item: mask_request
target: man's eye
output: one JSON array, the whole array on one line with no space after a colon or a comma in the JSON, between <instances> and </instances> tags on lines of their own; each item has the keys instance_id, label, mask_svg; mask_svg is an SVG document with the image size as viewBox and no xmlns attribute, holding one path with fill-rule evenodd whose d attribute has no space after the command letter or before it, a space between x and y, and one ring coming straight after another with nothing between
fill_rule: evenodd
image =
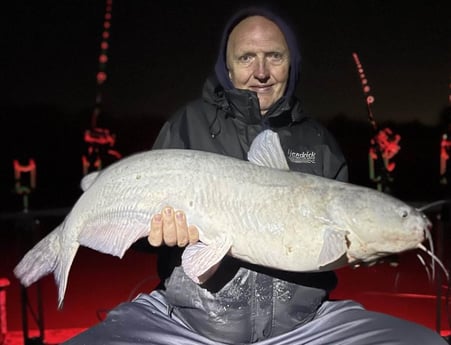
<instances>
[{"instance_id":1,"label":"man's eye","mask_svg":"<svg viewBox=\"0 0 451 345\"><path fill-rule=\"evenodd\" d=\"M251 55L244 55L240 57L239 60L242 63L250 63L252 60L253 59Z\"/></svg>"},{"instance_id":2,"label":"man's eye","mask_svg":"<svg viewBox=\"0 0 451 345\"><path fill-rule=\"evenodd\" d=\"M283 54L276 52L274 52L269 55L269 56L272 61L281 61L283 58Z\"/></svg>"}]
</instances>

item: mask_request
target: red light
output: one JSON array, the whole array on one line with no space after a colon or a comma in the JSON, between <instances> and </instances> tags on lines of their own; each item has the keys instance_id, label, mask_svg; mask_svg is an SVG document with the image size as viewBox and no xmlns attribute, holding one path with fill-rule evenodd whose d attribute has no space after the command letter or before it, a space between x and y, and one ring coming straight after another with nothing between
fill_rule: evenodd
<instances>
[{"instance_id":1,"label":"red light","mask_svg":"<svg viewBox=\"0 0 451 345\"><path fill-rule=\"evenodd\" d=\"M367 103L370 104L374 103L375 100L373 96L368 96L366 99Z\"/></svg>"},{"instance_id":2,"label":"red light","mask_svg":"<svg viewBox=\"0 0 451 345\"><path fill-rule=\"evenodd\" d=\"M97 76L97 80L98 84L101 84L106 81L107 77L107 74L104 72L98 72Z\"/></svg>"},{"instance_id":3,"label":"red light","mask_svg":"<svg viewBox=\"0 0 451 345\"><path fill-rule=\"evenodd\" d=\"M28 165L21 165L17 159L13 161L15 181L16 181L16 190L17 194L30 193L30 189L34 189L36 186L36 165L34 159L29 159ZM29 186L22 186L21 179L23 173L29 173Z\"/></svg>"},{"instance_id":4,"label":"red light","mask_svg":"<svg viewBox=\"0 0 451 345\"><path fill-rule=\"evenodd\" d=\"M99 62L104 63L106 63L108 60L108 58L106 54L101 54L99 57Z\"/></svg>"}]
</instances>

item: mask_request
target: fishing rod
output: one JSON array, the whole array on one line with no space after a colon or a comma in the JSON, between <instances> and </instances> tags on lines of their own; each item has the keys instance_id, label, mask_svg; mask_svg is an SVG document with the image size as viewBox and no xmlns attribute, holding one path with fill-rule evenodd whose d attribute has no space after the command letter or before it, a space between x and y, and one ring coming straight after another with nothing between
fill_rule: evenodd
<instances>
[{"instance_id":1,"label":"fishing rod","mask_svg":"<svg viewBox=\"0 0 451 345\"><path fill-rule=\"evenodd\" d=\"M374 103L375 99L371 92L371 88L368 83L368 79L367 79L362 65L359 58L358 54L354 52L352 55L359 75L362 86L363 93L365 98L367 109L368 118L371 125L375 133L379 132L378 131L378 126L375 120L372 109L372 104Z\"/></svg>"},{"instance_id":2,"label":"fishing rod","mask_svg":"<svg viewBox=\"0 0 451 345\"><path fill-rule=\"evenodd\" d=\"M442 112L441 116L441 120L443 123L443 131L441 139L440 150L440 165L439 169L440 175L440 184L445 190L450 188L451 186L450 172L451 142L451 73L448 85L448 105Z\"/></svg>"},{"instance_id":3,"label":"fishing rod","mask_svg":"<svg viewBox=\"0 0 451 345\"><path fill-rule=\"evenodd\" d=\"M352 55L359 75L366 104L368 119L373 131L373 135L370 141L369 160L369 164L370 180L377 183L377 189L386 192L390 192L388 185L393 181L393 179L390 174L395 169L395 163L390 161L398 152L400 148L398 144L400 140L400 135L394 133L391 129L387 127L380 129L375 119L372 107L375 101L375 99L371 92L371 88L369 84L362 65L359 58L358 54L354 52ZM375 162L382 161L379 165L380 174L376 177L375 168Z\"/></svg>"},{"instance_id":4,"label":"fishing rod","mask_svg":"<svg viewBox=\"0 0 451 345\"><path fill-rule=\"evenodd\" d=\"M106 0L103 26L102 39L100 45L101 50L98 59L99 64L96 76L97 88L96 101L91 118L91 127L84 132L84 140L87 147L86 154L82 155L83 176L94 170L99 170L105 167L110 162L120 159L123 156L114 148L116 137L108 128L102 128L98 126L98 120L101 113L102 101L102 90L107 79L107 75L106 66L109 59L108 54L112 13L112 0Z\"/></svg>"}]
</instances>

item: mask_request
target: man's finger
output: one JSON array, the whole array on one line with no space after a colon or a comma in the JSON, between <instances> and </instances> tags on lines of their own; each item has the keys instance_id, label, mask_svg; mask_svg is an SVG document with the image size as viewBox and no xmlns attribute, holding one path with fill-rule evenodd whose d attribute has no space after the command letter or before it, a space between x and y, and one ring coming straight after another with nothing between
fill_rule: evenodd
<instances>
[{"instance_id":1,"label":"man's finger","mask_svg":"<svg viewBox=\"0 0 451 345\"><path fill-rule=\"evenodd\" d=\"M188 243L189 238L188 237L188 232L186 219L185 215L183 211L176 211L175 214L176 223L177 237L177 245L180 247L185 247Z\"/></svg>"},{"instance_id":2,"label":"man's finger","mask_svg":"<svg viewBox=\"0 0 451 345\"><path fill-rule=\"evenodd\" d=\"M190 225L188 228L189 243L192 244L193 244L199 241L199 233L197 227L193 225Z\"/></svg>"},{"instance_id":3,"label":"man's finger","mask_svg":"<svg viewBox=\"0 0 451 345\"><path fill-rule=\"evenodd\" d=\"M151 245L157 247L162 245L163 239L162 217L161 214L157 214L152 217L151 222L151 227L150 232L148 237L148 241Z\"/></svg>"},{"instance_id":4,"label":"man's finger","mask_svg":"<svg viewBox=\"0 0 451 345\"><path fill-rule=\"evenodd\" d=\"M169 246L173 246L177 244L177 232L174 214L174 209L171 207L165 207L162 214L163 218L162 220L163 222L163 240L165 244Z\"/></svg>"}]
</instances>

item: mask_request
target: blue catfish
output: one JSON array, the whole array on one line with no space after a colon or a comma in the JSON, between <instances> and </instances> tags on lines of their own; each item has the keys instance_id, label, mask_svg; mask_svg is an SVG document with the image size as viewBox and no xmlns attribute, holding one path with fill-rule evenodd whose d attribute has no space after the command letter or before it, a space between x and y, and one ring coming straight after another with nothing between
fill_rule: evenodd
<instances>
[{"instance_id":1,"label":"blue catfish","mask_svg":"<svg viewBox=\"0 0 451 345\"><path fill-rule=\"evenodd\" d=\"M53 273L58 287L59 307L63 301L71 265L80 245L119 257L137 240L148 235L152 216L168 204L186 212L188 222L199 227L200 242L186 247L182 259L182 265L187 275L195 281L227 255L255 264L288 271L314 271L335 269L350 264L373 261L381 256L418 248L428 235L431 223L423 213L393 197L370 188L289 170L277 134L269 130L261 133L253 142L246 161L217 154L193 150L163 149L138 153L122 159L101 171L92 173L83 179L81 185L84 191L62 223L39 242L22 259L13 271L25 287L30 285L45 275Z\"/></svg>"}]
</instances>

